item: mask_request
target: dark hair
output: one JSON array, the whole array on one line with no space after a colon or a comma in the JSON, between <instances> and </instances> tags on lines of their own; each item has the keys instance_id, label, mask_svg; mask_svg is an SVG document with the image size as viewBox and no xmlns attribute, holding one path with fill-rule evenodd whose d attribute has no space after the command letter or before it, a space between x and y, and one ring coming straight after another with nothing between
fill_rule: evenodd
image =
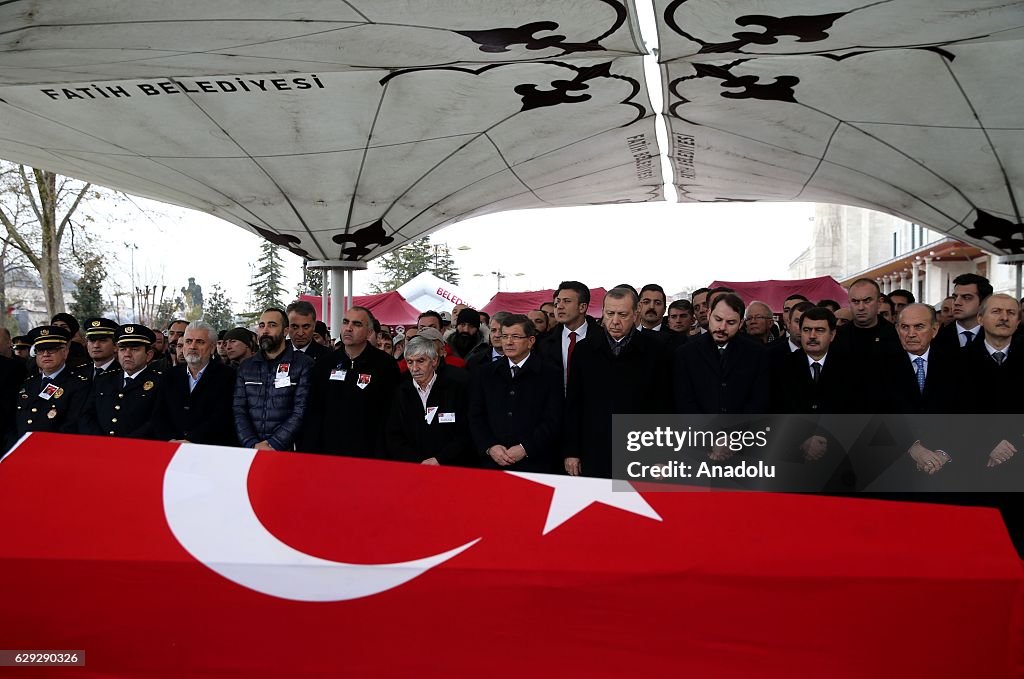
<instances>
[{"instance_id":1,"label":"dark hair","mask_svg":"<svg viewBox=\"0 0 1024 679\"><path fill-rule=\"evenodd\" d=\"M261 316L269 312L275 312L281 315L283 322L281 327L288 327L288 320L287 315L285 311L277 307L267 307L261 312L260 316ZM177 322L185 322L187 325L187 321L172 321L171 325Z\"/></svg>"},{"instance_id":2,"label":"dark hair","mask_svg":"<svg viewBox=\"0 0 1024 679\"><path fill-rule=\"evenodd\" d=\"M555 291L555 297L561 291L565 289L578 293L579 303L589 305L591 297L589 288L581 282L569 280L570 281L561 281Z\"/></svg>"},{"instance_id":3,"label":"dark hair","mask_svg":"<svg viewBox=\"0 0 1024 679\"><path fill-rule=\"evenodd\" d=\"M784 302L796 299L804 302L808 302L810 301L807 297L799 293L795 293L788 296L784 299Z\"/></svg>"},{"instance_id":4,"label":"dark hair","mask_svg":"<svg viewBox=\"0 0 1024 679\"><path fill-rule=\"evenodd\" d=\"M636 311L639 304L639 297L634 289L629 286L619 285L606 292L605 299L620 299L629 298L632 303L633 310Z\"/></svg>"},{"instance_id":5,"label":"dark hair","mask_svg":"<svg viewBox=\"0 0 1024 679\"><path fill-rule=\"evenodd\" d=\"M627 288L637 294L639 298L639 294L635 287L628 283L620 283L612 287L615 288Z\"/></svg>"},{"instance_id":6,"label":"dark hair","mask_svg":"<svg viewBox=\"0 0 1024 679\"><path fill-rule=\"evenodd\" d=\"M438 312L433 310L429 310L420 314L417 318L417 325L419 325L419 320L425 317L429 317L434 318L437 320L439 328L443 326L443 320Z\"/></svg>"},{"instance_id":7,"label":"dark hair","mask_svg":"<svg viewBox=\"0 0 1024 679\"><path fill-rule=\"evenodd\" d=\"M542 307L548 305L555 306L553 302L545 302L540 305L539 306L538 311L544 311Z\"/></svg>"},{"instance_id":8,"label":"dark hair","mask_svg":"<svg viewBox=\"0 0 1024 679\"><path fill-rule=\"evenodd\" d=\"M852 288L859 285L868 284L874 287L877 295L881 296L881 289L876 280L868 278L859 278L852 283L847 290L852 290Z\"/></svg>"},{"instance_id":9,"label":"dark hair","mask_svg":"<svg viewBox=\"0 0 1024 679\"><path fill-rule=\"evenodd\" d=\"M953 279L953 286L975 284L978 291L979 301L985 299L993 293L993 287L987 278L973 273L966 273L960 275Z\"/></svg>"},{"instance_id":10,"label":"dark hair","mask_svg":"<svg viewBox=\"0 0 1024 679\"><path fill-rule=\"evenodd\" d=\"M286 312L289 314L294 311L300 315L307 316L312 316L315 323L317 315L315 307L310 302L303 300L298 300L287 305Z\"/></svg>"},{"instance_id":11,"label":"dark hair","mask_svg":"<svg viewBox=\"0 0 1024 679\"><path fill-rule=\"evenodd\" d=\"M639 292L639 296L643 296L644 293L648 291L653 291L661 294L663 301L667 300L667 296L663 287L656 283L652 283L643 286Z\"/></svg>"},{"instance_id":12,"label":"dark hair","mask_svg":"<svg viewBox=\"0 0 1024 679\"><path fill-rule=\"evenodd\" d=\"M818 302L817 306L831 310L833 313L839 310L841 306L838 301L831 299L823 299Z\"/></svg>"},{"instance_id":13,"label":"dark hair","mask_svg":"<svg viewBox=\"0 0 1024 679\"><path fill-rule=\"evenodd\" d=\"M669 311L678 309L682 309L692 314L693 312L693 305L691 301L684 299L680 299L671 303L668 307Z\"/></svg>"},{"instance_id":14,"label":"dark hair","mask_svg":"<svg viewBox=\"0 0 1024 679\"><path fill-rule=\"evenodd\" d=\"M490 321L491 317L487 312L483 311L479 311L478 314L483 317L484 317L483 324L484 325L488 325Z\"/></svg>"},{"instance_id":15,"label":"dark hair","mask_svg":"<svg viewBox=\"0 0 1024 679\"><path fill-rule=\"evenodd\" d=\"M806 302L800 302L792 307L791 308L788 320L792 320L793 316L799 312L801 315L810 309L815 308L814 304L804 301Z\"/></svg>"},{"instance_id":16,"label":"dark hair","mask_svg":"<svg viewBox=\"0 0 1024 679\"><path fill-rule=\"evenodd\" d=\"M882 292L879 296L879 302L887 304L891 306L892 304L891 300L887 294L883 293Z\"/></svg>"},{"instance_id":17,"label":"dark hair","mask_svg":"<svg viewBox=\"0 0 1024 679\"><path fill-rule=\"evenodd\" d=\"M372 320L373 329L376 334L380 334L382 331L382 327L379 321L371 316Z\"/></svg>"},{"instance_id":18,"label":"dark hair","mask_svg":"<svg viewBox=\"0 0 1024 679\"><path fill-rule=\"evenodd\" d=\"M371 311L367 308L362 306L354 305L347 310L352 311L360 311L364 312L367 316L371 325L375 328L375 331L379 331L379 323Z\"/></svg>"},{"instance_id":19,"label":"dark hair","mask_svg":"<svg viewBox=\"0 0 1024 679\"><path fill-rule=\"evenodd\" d=\"M898 289L888 293L890 300L895 296L900 296L906 298L908 304L912 304L916 302L916 298L910 291L903 289Z\"/></svg>"},{"instance_id":20,"label":"dark hair","mask_svg":"<svg viewBox=\"0 0 1024 679\"><path fill-rule=\"evenodd\" d=\"M741 320L745 314L745 304L739 296L732 292L725 292L717 295L713 298L708 311L713 311L719 303L724 303L739 314Z\"/></svg>"},{"instance_id":21,"label":"dark hair","mask_svg":"<svg viewBox=\"0 0 1024 679\"><path fill-rule=\"evenodd\" d=\"M820 306L813 306L805 311L801 318L801 328L804 320L827 321L830 330L835 330L837 326L837 321L833 312L830 309Z\"/></svg>"},{"instance_id":22,"label":"dark hair","mask_svg":"<svg viewBox=\"0 0 1024 679\"><path fill-rule=\"evenodd\" d=\"M710 292L708 287L703 287L695 290L691 292L691 301L698 295Z\"/></svg>"},{"instance_id":23,"label":"dark hair","mask_svg":"<svg viewBox=\"0 0 1024 679\"><path fill-rule=\"evenodd\" d=\"M532 337L536 336L536 329L531 320L525 314L509 314L501 323L502 327L507 327L519 325L522 326L525 336Z\"/></svg>"}]
</instances>

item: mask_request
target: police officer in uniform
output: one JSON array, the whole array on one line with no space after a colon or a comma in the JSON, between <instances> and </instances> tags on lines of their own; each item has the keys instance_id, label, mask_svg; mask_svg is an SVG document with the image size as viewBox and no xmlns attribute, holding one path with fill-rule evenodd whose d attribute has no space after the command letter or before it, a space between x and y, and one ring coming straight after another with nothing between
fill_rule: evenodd
<instances>
[{"instance_id":1,"label":"police officer in uniform","mask_svg":"<svg viewBox=\"0 0 1024 679\"><path fill-rule=\"evenodd\" d=\"M160 386L161 374L149 365L154 356L153 345L155 338L153 331L142 325L133 324L119 327L116 338L118 358L122 370L103 373L95 379L93 387L93 402L87 420L88 433L129 438L153 438L155 407Z\"/></svg>"},{"instance_id":2,"label":"police officer in uniform","mask_svg":"<svg viewBox=\"0 0 1024 679\"><path fill-rule=\"evenodd\" d=\"M104 372L120 372L120 366L117 361L116 350L114 339L119 327L115 321L105 318L91 318L86 321L84 331L90 362L75 369L77 373L82 375L91 381Z\"/></svg>"},{"instance_id":3,"label":"police officer in uniform","mask_svg":"<svg viewBox=\"0 0 1024 679\"><path fill-rule=\"evenodd\" d=\"M87 406L90 387L87 379L74 373L67 365L68 350L71 334L66 329L56 326L41 326L32 330L28 337L35 350L35 361L39 371L24 382L17 396L15 436L7 441L8 446L13 444L20 436L28 432L48 432L77 433L83 413Z\"/></svg>"},{"instance_id":4,"label":"police officer in uniform","mask_svg":"<svg viewBox=\"0 0 1024 679\"><path fill-rule=\"evenodd\" d=\"M26 361L30 359L30 355L31 343L27 335L20 335L12 338L12 347L13 357L21 358Z\"/></svg>"}]
</instances>

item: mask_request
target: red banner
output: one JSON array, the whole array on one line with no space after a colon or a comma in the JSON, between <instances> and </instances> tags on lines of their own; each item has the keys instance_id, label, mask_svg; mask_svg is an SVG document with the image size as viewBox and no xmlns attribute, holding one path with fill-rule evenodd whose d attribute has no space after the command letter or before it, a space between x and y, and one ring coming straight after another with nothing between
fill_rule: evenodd
<instances>
[{"instance_id":1,"label":"red banner","mask_svg":"<svg viewBox=\"0 0 1024 679\"><path fill-rule=\"evenodd\" d=\"M86 667L49 668L36 676L261 677L523 677L1018 677L1024 626L1024 572L995 510L755 493L615 492L606 480L507 473L153 442L32 434L0 464L0 639L5 649L81 649L86 653Z\"/></svg>"}]
</instances>

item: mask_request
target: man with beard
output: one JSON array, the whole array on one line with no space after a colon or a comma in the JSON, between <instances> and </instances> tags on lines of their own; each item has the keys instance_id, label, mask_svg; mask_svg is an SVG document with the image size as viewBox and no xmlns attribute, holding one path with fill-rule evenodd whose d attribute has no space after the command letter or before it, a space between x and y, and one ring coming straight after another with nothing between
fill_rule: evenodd
<instances>
[{"instance_id":1,"label":"man with beard","mask_svg":"<svg viewBox=\"0 0 1024 679\"><path fill-rule=\"evenodd\" d=\"M659 284L647 284L640 289L639 296L639 330L644 331L660 332L662 330L667 298L664 289Z\"/></svg>"},{"instance_id":2,"label":"man with beard","mask_svg":"<svg viewBox=\"0 0 1024 679\"><path fill-rule=\"evenodd\" d=\"M179 361L183 360L183 356L177 349L178 344L183 335L188 322L180 319L175 319L169 324L167 333L168 341L168 348L167 352L168 358L167 368L177 365Z\"/></svg>"},{"instance_id":3,"label":"man with beard","mask_svg":"<svg viewBox=\"0 0 1024 679\"><path fill-rule=\"evenodd\" d=\"M94 318L86 320L85 331L87 350L91 360L90 364L78 368L77 372L91 381L104 372L111 371L115 372L119 371L120 367L116 359L116 348L114 339L119 327L116 322L106 318Z\"/></svg>"},{"instance_id":4,"label":"man with beard","mask_svg":"<svg viewBox=\"0 0 1024 679\"><path fill-rule=\"evenodd\" d=\"M676 412L701 414L754 413L766 413L769 406L769 363L764 346L741 334L740 330L745 309L742 299L734 293L724 293L713 297L709 311L709 332L691 340L675 351L673 377Z\"/></svg>"},{"instance_id":5,"label":"man with beard","mask_svg":"<svg viewBox=\"0 0 1024 679\"><path fill-rule=\"evenodd\" d=\"M642 331L636 326L639 314L637 297L631 288L617 287L607 291L603 301L603 330L580 344L575 355L566 397L564 436L564 467L568 474L612 478L612 423L614 414L639 414L664 412L669 401L667 360L663 344L650 329Z\"/></svg>"},{"instance_id":6,"label":"man with beard","mask_svg":"<svg viewBox=\"0 0 1024 679\"><path fill-rule=\"evenodd\" d=\"M258 335L260 351L240 365L234 389L233 410L236 433L241 446L261 450L293 450L301 432L309 398L310 382L314 361L285 342L285 330L288 324L287 314L279 308L268 308L261 314L258 325Z\"/></svg>"},{"instance_id":7,"label":"man with beard","mask_svg":"<svg viewBox=\"0 0 1024 679\"><path fill-rule=\"evenodd\" d=\"M215 345L213 328L199 320L188 325L180 342L184 347L185 362L164 374L156 410L154 439L214 445L237 446L232 406L236 375L235 370L224 363L212 360Z\"/></svg>"},{"instance_id":8,"label":"man with beard","mask_svg":"<svg viewBox=\"0 0 1024 679\"><path fill-rule=\"evenodd\" d=\"M344 313L341 331L342 347L321 359L313 372L309 414L306 421L303 449L312 452L363 457L383 457L382 436L384 427L400 377L398 367L394 358L369 343L374 319L369 310L355 305Z\"/></svg>"},{"instance_id":9,"label":"man with beard","mask_svg":"<svg viewBox=\"0 0 1024 679\"><path fill-rule=\"evenodd\" d=\"M144 325L120 325L116 338L120 370L105 372L94 379L92 406L86 418L82 433L129 438L153 438L155 405L161 388L160 374L149 365L154 355L152 348L155 333Z\"/></svg>"},{"instance_id":10,"label":"man with beard","mask_svg":"<svg viewBox=\"0 0 1024 679\"><path fill-rule=\"evenodd\" d=\"M13 445L20 436L31 431L76 433L89 399L89 381L82 376L73 373L67 365L68 345L71 336L66 328L58 326L41 326L30 331L28 337L35 350L35 360L38 372L22 384L18 393L15 431L7 437L6 447Z\"/></svg>"},{"instance_id":11,"label":"man with beard","mask_svg":"<svg viewBox=\"0 0 1024 679\"><path fill-rule=\"evenodd\" d=\"M476 310L467 307L460 311L456 320L456 332L449 338L449 342L456 356L465 360L476 347L485 342L480 332L479 319L479 314Z\"/></svg>"}]
</instances>

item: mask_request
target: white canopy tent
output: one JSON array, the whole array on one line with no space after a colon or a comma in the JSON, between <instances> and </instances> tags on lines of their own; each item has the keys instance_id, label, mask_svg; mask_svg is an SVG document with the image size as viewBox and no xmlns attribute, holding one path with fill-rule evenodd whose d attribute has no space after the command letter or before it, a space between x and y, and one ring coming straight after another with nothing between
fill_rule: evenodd
<instances>
[{"instance_id":1,"label":"white canopy tent","mask_svg":"<svg viewBox=\"0 0 1024 679\"><path fill-rule=\"evenodd\" d=\"M300 0L284 3L265 0L103 1L11 0L0 4L0 156L220 216L332 271L332 328L339 325L347 279L370 259L459 219L504 209L661 200L663 180L643 65L643 46L633 0ZM1021 212L1023 4L983 0L759 0L655 0L658 31L675 183L683 200L812 200L869 205L1007 255L1024 252Z\"/></svg>"}]
</instances>

